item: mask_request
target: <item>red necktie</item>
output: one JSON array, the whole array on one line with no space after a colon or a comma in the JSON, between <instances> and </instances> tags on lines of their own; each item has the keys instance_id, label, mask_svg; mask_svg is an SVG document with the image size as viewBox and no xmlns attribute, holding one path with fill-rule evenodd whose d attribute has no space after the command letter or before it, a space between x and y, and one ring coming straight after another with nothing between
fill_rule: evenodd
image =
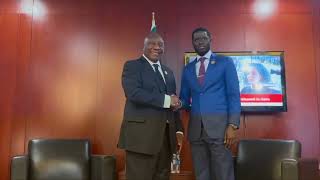
<instances>
[{"instance_id":1,"label":"red necktie","mask_svg":"<svg viewBox=\"0 0 320 180\"><path fill-rule=\"evenodd\" d=\"M199 60L201 64L200 65L198 77L198 81L201 87L202 86L203 86L205 78L205 67L204 62L206 58L204 57L200 57Z\"/></svg>"}]
</instances>

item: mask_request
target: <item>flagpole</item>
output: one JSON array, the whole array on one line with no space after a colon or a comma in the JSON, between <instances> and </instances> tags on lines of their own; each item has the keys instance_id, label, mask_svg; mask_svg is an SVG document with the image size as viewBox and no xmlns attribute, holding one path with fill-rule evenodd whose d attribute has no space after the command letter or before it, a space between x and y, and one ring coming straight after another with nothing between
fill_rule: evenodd
<instances>
[{"instance_id":1,"label":"flagpole","mask_svg":"<svg viewBox=\"0 0 320 180\"><path fill-rule=\"evenodd\" d=\"M152 21L155 21L155 12L152 12Z\"/></svg>"},{"instance_id":2,"label":"flagpole","mask_svg":"<svg viewBox=\"0 0 320 180\"><path fill-rule=\"evenodd\" d=\"M155 12L152 12L152 19L151 32L156 32L156 28L155 19Z\"/></svg>"}]
</instances>

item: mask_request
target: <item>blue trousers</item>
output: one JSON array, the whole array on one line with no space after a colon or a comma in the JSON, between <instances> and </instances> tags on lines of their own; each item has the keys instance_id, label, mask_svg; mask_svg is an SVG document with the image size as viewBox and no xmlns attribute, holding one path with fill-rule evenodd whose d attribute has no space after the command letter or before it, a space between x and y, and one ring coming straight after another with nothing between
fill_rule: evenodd
<instances>
[{"instance_id":1,"label":"blue trousers","mask_svg":"<svg viewBox=\"0 0 320 180\"><path fill-rule=\"evenodd\" d=\"M199 140L190 142L191 146L192 155L194 170L195 170L196 180L234 180L234 171L232 154L229 149L225 147L223 138L215 139L210 138L207 134L203 128L202 129L201 136Z\"/></svg>"}]
</instances>

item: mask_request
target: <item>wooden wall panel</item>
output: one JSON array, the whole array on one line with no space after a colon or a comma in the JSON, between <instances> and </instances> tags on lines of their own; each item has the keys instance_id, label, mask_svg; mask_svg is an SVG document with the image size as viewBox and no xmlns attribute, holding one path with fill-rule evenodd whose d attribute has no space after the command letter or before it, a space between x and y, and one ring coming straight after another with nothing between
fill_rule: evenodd
<instances>
[{"instance_id":1,"label":"wooden wall panel","mask_svg":"<svg viewBox=\"0 0 320 180\"><path fill-rule=\"evenodd\" d=\"M276 16L280 14L311 14L313 11L313 4L312 0L274 0L276 1L270 0L276 3L275 4L276 9L274 13L272 13ZM245 13L249 13L250 14L254 13L254 8L256 4L256 2L263 2L263 0L244 0L245 4Z\"/></svg>"},{"instance_id":2,"label":"wooden wall panel","mask_svg":"<svg viewBox=\"0 0 320 180\"><path fill-rule=\"evenodd\" d=\"M0 91L0 172L1 176L0 179L4 180L8 179L9 166L10 148L12 117L12 110L14 93L15 83L16 75L15 77L16 69L16 47L17 43L18 21L18 16L15 14L5 14L0 11L0 74L0 82L1 86Z\"/></svg>"},{"instance_id":3,"label":"wooden wall panel","mask_svg":"<svg viewBox=\"0 0 320 180\"><path fill-rule=\"evenodd\" d=\"M58 15L56 14L65 15L93 15L98 13L101 8L102 6L101 6L104 2L100 0L70 0L64 1L44 0L34 0L34 7L43 7L44 11L44 14L51 15Z\"/></svg>"},{"instance_id":4,"label":"wooden wall panel","mask_svg":"<svg viewBox=\"0 0 320 180\"><path fill-rule=\"evenodd\" d=\"M320 1L314 0L313 3L313 15L314 13L313 20L313 28L314 36L313 41L315 52L316 71L317 75L316 83L317 85L317 91L318 109L319 114L320 112ZM319 130L320 128L320 118L318 118L319 122ZM318 157L320 157L320 153L319 151ZM320 131L319 133L319 138L320 136ZM320 137L319 140L320 142Z\"/></svg>"},{"instance_id":5,"label":"wooden wall panel","mask_svg":"<svg viewBox=\"0 0 320 180\"><path fill-rule=\"evenodd\" d=\"M200 19L211 19L208 17L215 15L238 15L244 12L246 8L245 5L245 0L234 1L232 0L215 0L214 2L209 0L200 0L196 1L192 0L178 0L178 2L179 8L175 9L179 12L179 17L183 18L186 16L198 16L203 17Z\"/></svg>"},{"instance_id":6,"label":"wooden wall panel","mask_svg":"<svg viewBox=\"0 0 320 180\"><path fill-rule=\"evenodd\" d=\"M93 144L93 152L100 154L115 154L117 158L117 170L124 169L124 152L116 148L125 100L120 81L123 63L127 60L139 57L142 52L144 36L149 32L151 24L151 12L155 10L157 29L164 36L166 51L162 61L171 67L175 74L179 91L184 52L193 50L191 42L191 31L198 26L207 27L213 34L213 49L217 51L266 50L284 50L286 67L289 112L273 114L244 114L241 118L242 125L239 134L241 138L270 138L297 139L302 142L304 157L320 157L320 122L319 118L320 86L319 40L320 28L320 3L316 0L278 0L277 8L272 16L260 20L252 9L256 0L200 0L156 1L142 0L136 1L120 0L116 2L97 0L70 0L66 1L46 0L0 0L0 81L1 85L0 94L0 168L1 180L8 180L9 157L26 152L26 145L29 139L36 138L89 138ZM190 149L187 142L183 148L183 170L192 170ZM188 115L183 112L183 120L187 127Z\"/></svg>"},{"instance_id":7,"label":"wooden wall panel","mask_svg":"<svg viewBox=\"0 0 320 180\"><path fill-rule=\"evenodd\" d=\"M25 152L26 124L26 115L31 108L28 104L30 100L28 93L28 89L30 89L30 85L26 82L26 78L29 72L30 62L30 52L31 32L32 18L24 14L19 14L19 29L17 37L17 47L16 70L16 82L13 101L13 110L14 112L12 116L14 121L12 124L11 139L11 155L20 155Z\"/></svg>"},{"instance_id":8,"label":"wooden wall panel","mask_svg":"<svg viewBox=\"0 0 320 180\"><path fill-rule=\"evenodd\" d=\"M55 15L47 14L45 22L34 22L32 29L31 54L31 65L28 80L32 86L31 96L35 101L30 102L30 106L34 109L34 113L28 118L27 127L27 139L42 137L49 137L64 138L68 137L93 139L94 126L95 122L97 75L98 41L96 16L82 15Z\"/></svg>"},{"instance_id":9,"label":"wooden wall panel","mask_svg":"<svg viewBox=\"0 0 320 180\"><path fill-rule=\"evenodd\" d=\"M15 14L19 12L20 5L22 0L1 0L0 3L0 12L2 13L9 14L7 13L14 14ZM33 0L23 0L26 2L31 2L32 4Z\"/></svg>"},{"instance_id":10,"label":"wooden wall panel","mask_svg":"<svg viewBox=\"0 0 320 180\"><path fill-rule=\"evenodd\" d=\"M314 139L318 139L319 129L314 127L319 127L317 104L317 99L316 84L309 79L316 79L314 52L313 46L312 19L312 15L293 15L279 15L264 21L257 21L252 17L248 17L246 28L246 48L254 50L281 50L285 51L286 79L288 106L288 112L276 115L262 116L261 118L257 116L248 116L247 121L247 127L248 137L280 138L293 139L297 139L301 141L303 145L303 155L316 156L318 153L319 143L314 144ZM312 132L308 130L313 129Z\"/></svg>"}]
</instances>

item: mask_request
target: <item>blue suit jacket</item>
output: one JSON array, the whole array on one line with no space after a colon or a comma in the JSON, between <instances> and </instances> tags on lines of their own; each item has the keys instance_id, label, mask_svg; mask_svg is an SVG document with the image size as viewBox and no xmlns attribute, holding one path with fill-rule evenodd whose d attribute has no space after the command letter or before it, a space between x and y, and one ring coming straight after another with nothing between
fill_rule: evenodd
<instances>
[{"instance_id":1,"label":"blue suit jacket","mask_svg":"<svg viewBox=\"0 0 320 180\"><path fill-rule=\"evenodd\" d=\"M196 70L196 60L188 64L184 69L182 79L180 97L184 108L191 109L188 134L188 137L191 141L199 139L201 132L201 121L209 137L214 138L224 138L225 130L228 124L233 124L239 126L240 120L240 98L238 76L234 65L231 59L224 56L212 54L207 69L205 76L205 81L203 86L200 86L197 79Z\"/></svg>"}]
</instances>

